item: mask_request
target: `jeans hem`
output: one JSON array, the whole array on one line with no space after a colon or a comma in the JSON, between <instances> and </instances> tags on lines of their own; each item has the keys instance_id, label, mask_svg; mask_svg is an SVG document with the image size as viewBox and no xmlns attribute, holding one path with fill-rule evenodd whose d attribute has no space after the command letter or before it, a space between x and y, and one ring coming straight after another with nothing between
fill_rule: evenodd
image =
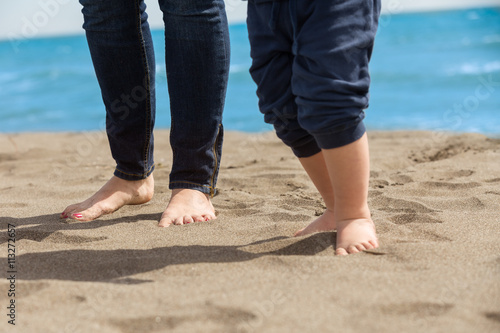
<instances>
[{"instance_id":1,"label":"jeans hem","mask_svg":"<svg viewBox=\"0 0 500 333\"><path fill-rule=\"evenodd\" d=\"M150 169L145 173L141 174L135 174L127 173L122 171L117 168L115 169L114 174L117 177L124 180L131 181L136 181L145 179L149 177L153 172L155 168L155 165L152 165Z\"/></svg>"},{"instance_id":2,"label":"jeans hem","mask_svg":"<svg viewBox=\"0 0 500 333\"><path fill-rule=\"evenodd\" d=\"M205 194L211 195L212 198L216 193L216 189L213 187L209 185L204 185L192 182L186 181L174 181L169 183L169 189L173 190L174 189L188 189L197 190Z\"/></svg>"}]
</instances>

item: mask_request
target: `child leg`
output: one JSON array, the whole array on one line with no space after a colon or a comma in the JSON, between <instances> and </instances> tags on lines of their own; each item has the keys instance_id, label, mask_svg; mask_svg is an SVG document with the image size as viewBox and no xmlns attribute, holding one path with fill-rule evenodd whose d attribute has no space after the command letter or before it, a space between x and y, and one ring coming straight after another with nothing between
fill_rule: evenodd
<instances>
[{"instance_id":1,"label":"child leg","mask_svg":"<svg viewBox=\"0 0 500 333\"><path fill-rule=\"evenodd\" d=\"M326 209L324 213L306 227L296 232L293 236L302 236L316 232L319 232L336 230L336 226L334 216L334 193L332 183L328 171L323 152L321 150L320 152L312 156L304 158L298 158L301 164L318 191L321 195L326 206Z\"/></svg>"},{"instance_id":2,"label":"child leg","mask_svg":"<svg viewBox=\"0 0 500 333\"><path fill-rule=\"evenodd\" d=\"M368 66L372 51L380 6L379 1L350 0L343 2L310 2L289 0L290 12L297 24L292 82L292 91L295 96L298 107L297 119L302 128L312 135L322 152L333 193L334 222L319 219L303 231L323 230L334 225L337 230L337 254L343 255L377 247L378 245L375 230L367 203L369 168L368 144L363 123L364 111L368 106L368 93L370 81ZM324 174L323 181L328 178Z\"/></svg>"},{"instance_id":3,"label":"child leg","mask_svg":"<svg viewBox=\"0 0 500 333\"><path fill-rule=\"evenodd\" d=\"M335 195L334 216L337 229L337 240L336 253L340 255L344 255L378 247L378 243L373 222L370 215L370 211L367 203L369 175L369 157L367 136L365 133L360 139L352 143L338 148L330 149L324 149L323 152L332 185Z\"/></svg>"},{"instance_id":4,"label":"child leg","mask_svg":"<svg viewBox=\"0 0 500 333\"><path fill-rule=\"evenodd\" d=\"M374 0L374 7L362 0L351 0L349 6L342 3L316 2L290 0L279 2L248 2L248 24L253 60L251 74L258 86L259 105L267 123L273 124L279 137L292 148L325 201L328 210L323 215L303 230L298 231L295 235L303 235L318 231L338 229L337 254L353 253L378 246L374 228L366 202L368 183L368 157L367 143L362 120L364 116L363 109L367 107L369 81L368 66L376 25L378 0ZM351 183L355 184L354 189L337 195ZM355 170L350 174L353 163Z\"/></svg>"},{"instance_id":5,"label":"child leg","mask_svg":"<svg viewBox=\"0 0 500 333\"><path fill-rule=\"evenodd\" d=\"M327 208L323 214L303 229L296 232L294 236L302 236L316 232L337 230L336 254L344 255L378 247L378 243L373 222L370 217L370 213L367 203L367 199L369 175L369 160L368 143L366 133L362 138L348 145L334 149L326 149L316 155L306 158L299 158L299 160L320 193Z\"/></svg>"}]
</instances>

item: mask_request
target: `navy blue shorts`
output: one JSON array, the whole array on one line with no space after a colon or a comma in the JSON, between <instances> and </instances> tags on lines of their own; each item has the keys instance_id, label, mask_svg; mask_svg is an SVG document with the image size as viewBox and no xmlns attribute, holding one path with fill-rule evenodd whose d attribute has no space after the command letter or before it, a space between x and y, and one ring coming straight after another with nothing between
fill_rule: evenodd
<instances>
[{"instance_id":1,"label":"navy blue shorts","mask_svg":"<svg viewBox=\"0 0 500 333\"><path fill-rule=\"evenodd\" d=\"M260 0L249 0L247 22L251 47L252 64L250 72L258 87L259 107L264 116L265 122L273 124L279 138L292 149L297 157L309 157L324 149L338 148L358 140L365 132L363 121L364 111L368 106L368 95L370 80L368 65L371 57L380 11L380 0L286 0L282 1Z\"/></svg>"}]
</instances>

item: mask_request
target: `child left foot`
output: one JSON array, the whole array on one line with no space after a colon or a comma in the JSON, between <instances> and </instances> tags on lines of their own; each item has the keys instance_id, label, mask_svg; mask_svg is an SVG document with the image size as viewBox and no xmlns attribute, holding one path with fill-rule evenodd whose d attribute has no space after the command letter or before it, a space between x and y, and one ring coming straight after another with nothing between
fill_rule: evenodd
<instances>
[{"instance_id":1,"label":"child left foot","mask_svg":"<svg viewBox=\"0 0 500 333\"><path fill-rule=\"evenodd\" d=\"M379 246L373 221L370 219L351 219L337 222L337 242L336 255L345 255L357 253L362 251L376 248Z\"/></svg>"},{"instance_id":2,"label":"child left foot","mask_svg":"<svg viewBox=\"0 0 500 333\"><path fill-rule=\"evenodd\" d=\"M322 215L312 222L306 227L302 229L297 231L294 235L295 237L302 236L310 234L317 232L321 232L330 231L336 230L336 226L334 218L334 214L332 210L327 209Z\"/></svg>"}]
</instances>

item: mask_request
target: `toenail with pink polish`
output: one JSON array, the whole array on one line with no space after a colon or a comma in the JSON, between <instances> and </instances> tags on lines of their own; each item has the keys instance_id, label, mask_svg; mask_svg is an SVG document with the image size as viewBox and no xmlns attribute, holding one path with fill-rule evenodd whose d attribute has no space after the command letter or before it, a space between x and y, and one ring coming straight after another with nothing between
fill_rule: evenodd
<instances>
[{"instance_id":1,"label":"toenail with pink polish","mask_svg":"<svg viewBox=\"0 0 500 333\"><path fill-rule=\"evenodd\" d=\"M84 216L81 214L73 214L74 217L78 218L82 218Z\"/></svg>"}]
</instances>

